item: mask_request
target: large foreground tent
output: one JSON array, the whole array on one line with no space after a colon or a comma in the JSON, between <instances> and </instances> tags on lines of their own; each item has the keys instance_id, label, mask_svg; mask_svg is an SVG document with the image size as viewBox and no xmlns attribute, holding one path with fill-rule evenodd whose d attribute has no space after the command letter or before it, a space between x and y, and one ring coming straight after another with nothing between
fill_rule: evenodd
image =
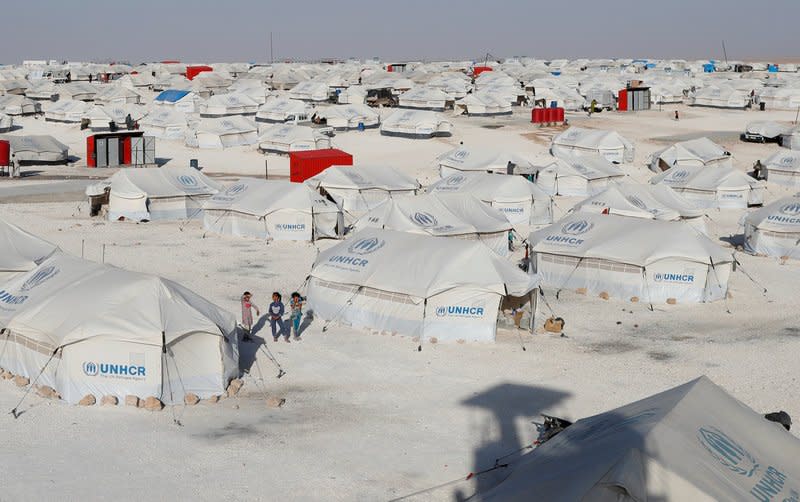
<instances>
[{"instance_id":1,"label":"large foreground tent","mask_svg":"<svg viewBox=\"0 0 800 502\"><path fill-rule=\"evenodd\" d=\"M353 166L332 166L321 173L305 181L308 186L334 201L344 214L346 222L350 223L372 209L384 200L391 198L415 195L421 186L417 180L389 166L372 166L357 165Z\"/></svg>"},{"instance_id":2,"label":"large foreground tent","mask_svg":"<svg viewBox=\"0 0 800 502\"><path fill-rule=\"evenodd\" d=\"M615 215L638 218L668 221L684 221L700 232L707 235L707 227L704 217L705 211L694 203L686 199L668 187L663 185L636 184L632 183L614 183L598 194L582 201L573 207L572 211Z\"/></svg>"},{"instance_id":3,"label":"large foreground tent","mask_svg":"<svg viewBox=\"0 0 800 502\"><path fill-rule=\"evenodd\" d=\"M518 302L529 300L535 313L537 278L527 274L479 242L454 239L445 239L408 233L371 228L358 232L351 238L321 253L313 265L308 284L308 301L316 316L327 321L341 322L354 326L420 337L421 342L435 337L440 341L493 341L495 337L498 309L506 297L515 297Z\"/></svg>"},{"instance_id":4,"label":"large foreground tent","mask_svg":"<svg viewBox=\"0 0 800 502\"><path fill-rule=\"evenodd\" d=\"M23 163L33 164L56 163L66 163L69 159L69 148L51 136L47 135L3 135L0 139L10 142L10 148L16 159Z\"/></svg>"},{"instance_id":5,"label":"large foreground tent","mask_svg":"<svg viewBox=\"0 0 800 502\"><path fill-rule=\"evenodd\" d=\"M800 258L800 193L790 197L785 197L747 214L742 218L742 225L744 229L744 249L750 253L778 257Z\"/></svg>"},{"instance_id":6,"label":"large foreground tent","mask_svg":"<svg viewBox=\"0 0 800 502\"><path fill-rule=\"evenodd\" d=\"M122 169L107 180L87 187L86 192L94 211L96 205L108 204L108 219L112 221L123 219L143 221L196 218L200 218L204 201L222 190L222 186L197 170L189 167L163 167L144 169Z\"/></svg>"},{"instance_id":7,"label":"large foreground tent","mask_svg":"<svg viewBox=\"0 0 800 502\"><path fill-rule=\"evenodd\" d=\"M0 366L15 374L26 376L32 380L43 370L36 383L54 388L67 403L78 403L85 395L116 396L120 401L131 395L143 398L153 396L168 404L182 404L186 394L192 393L202 398L223 394L230 380L239 376L237 336L235 318L196 294L171 281L154 276L132 272L56 253L29 272L5 284L0 317L1 334Z\"/></svg>"},{"instance_id":8,"label":"large foreground tent","mask_svg":"<svg viewBox=\"0 0 800 502\"><path fill-rule=\"evenodd\" d=\"M386 200L357 220L351 227L356 231L366 228L379 228L442 237L451 237L469 240L479 240L502 256L508 255L508 233L512 228L511 224L503 213L469 194L427 194L414 197L406 197Z\"/></svg>"},{"instance_id":9,"label":"large foreground tent","mask_svg":"<svg viewBox=\"0 0 800 502\"><path fill-rule=\"evenodd\" d=\"M764 161L764 169L765 179L770 182L791 187L800 187L800 151L792 150L780 149Z\"/></svg>"},{"instance_id":10,"label":"large foreground tent","mask_svg":"<svg viewBox=\"0 0 800 502\"><path fill-rule=\"evenodd\" d=\"M452 123L447 120L440 114L432 111L422 110L403 110L402 109L394 112L382 122L380 129L381 135L403 137L417 139L425 139L440 136L450 136L452 132Z\"/></svg>"},{"instance_id":11,"label":"large foreground tent","mask_svg":"<svg viewBox=\"0 0 800 502\"><path fill-rule=\"evenodd\" d=\"M760 414L734 398L706 377L701 377L685 384L613 410L578 421L513 464L506 478L496 486L478 495L474 500L508 502L538 500L554 502L592 501L609 502L635 502L652 501L675 502L698 501L795 501L800 490L800 441L778 424L767 420Z\"/></svg>"},{"instance_id":12,"label":"large foreground tent","mask_svg":"<svg viewBox=\"0 0 800 502\"><path fill-rule=\"evenodd\" d=\"M58 247L12 224L0 219L0 248L2 252L0 256L0 289L4 282L23 273L30 271L55 252Z\"/></svg>"},{"instance_id":13,"label":"large foreground tent","mask_svg":"<svg viewBox=\"0 0 800 502\"><path fill-rule=\"evenodd\" d=\"M469 194L501 211L516 228L539 225L547 225L553 222L552 198L538 187L523 177L515 176L474 172L474 173L453 174L439 181L428 187L428 193L437 194Z\"/></svg>"},{"instance_id":14,"label":"large foreground tent","mask_svg":"<svg viewBox=\"0 0 800 502\"><path fill-rule=\"evenodd\" d=\"M336 238L343 227L341 212L335 204L326 199L306 185L284 181L243 178L204 202L204 225L205 229L222 234L273 240L291 240L310 241L325 237Z\"/></svg>"},{"instance_id":15,"label":"large foreground tent","mask_svg":"<svg viewBox=\"0 0 800 502\"><path fill-rule=\"evenodd\" d=\"M615 131L588 129L577 127L572 127L554 137L551 146L551 153L558 157L567 154L583 155L588 154L599 154L611 162L616 163L632 162L634 158L634 145Z\"/></svg>"},{"instance_id":16,"label":"large foreground tent","mask_svg":"<svg viewBox=\"0 0 800 502\"><path fill-rule=\"evenodd\" d=\"M442 178L458 172L477 172L511 174L518 170L528 171L533 167L530 161L517 154L492 149L472 148L461 146L457 148L444 153L438 157L439 173Z\"/></svg>"},{"instance_id":17,"label":"large foreground tent","mask_svg":"<svg viewBox=\"0 0 800 502\"><path fill-rule=\"evenodd\" d=\"M625 175L624 171L603 157L595 155L584 155L562 154L560 158L554 158L548 163L541 167L535 167L531 169L537 186L546 193L551 195L572 196L590 196L601 192L614 182L622 180Z\"/></svg>"},{"instance_id":18,"label":"large foreground tent","mask_svg":"<svg viewBox=\"0 0 800 502\"><path fill-rule=\"evenodd\" d=\"M669 147L652 155L650 162L650 169L655 172L665 171L671 168L688 166L697 167L733 167L731 153L704 136L700 138L676 143Z\"/></svg>"},{"instance_id":19,"label":"large foreground tent","mask_svg":"<svg viewBox=\"0 0 800 502\"><path fill-rule=\"evenodd\" d=\"M668 221L648 220L610 215L575 212L545 228L531 234L529 238L533 271L538 274L545 286L563 289L582 289L591 294L605 293L611 297L627 300L635 298L645 302L662 303L672 298L682 303L709 302L725 298L734 260L732 253L718 245L686 224Z\"/></svg>"},{"instance_id":20,"label":"large foreground tent","mask_svg":"<svg viewBox=\"0 0 800 502\"><path fill-rule=\"evenodd\" d=\"M765 188L765 183L749 176L745 173L733 168L714 168L692 167L687 166L670 169L651 178L650 183L655 184L664 184L702 207L721 208L745 208L751 205L762 205Z\"/></svg>"}]
</instances>

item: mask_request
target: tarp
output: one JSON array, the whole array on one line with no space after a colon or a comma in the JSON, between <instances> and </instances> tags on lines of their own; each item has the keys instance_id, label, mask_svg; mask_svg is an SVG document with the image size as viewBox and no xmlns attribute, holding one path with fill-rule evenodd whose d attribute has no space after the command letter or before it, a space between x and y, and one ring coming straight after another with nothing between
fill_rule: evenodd
<instances>
[{"instance_id":1,"label":"tarp","mask_svg":"<svg viewBox=\"0 0 800 502\"><path fill-rule=\"evenodd\" d=\"M160 102L165 102L174 103L182 99L192 91L184 90L169 89L164 91L163 91L155 97L155 101Z\"/></svg>"},{"instance_id":2,"label":"tarp","mask_svg":"<svg viewBox=\"0 0 800 502\"><path fill-rule=\"evenodd\" d=\"M473 172L453 174L429 186L427 192L434 194L446 194L450 193L469 194L498 209L505 214L511 224L523 229L527 226L548 224L553 221L552 198L533 183L520 176L493 174Z\"/></svg>"},{"instance_id":3,"label":"tarp","mask_svg":"<svg viewBox=\"0 0 800 502\"><path fill-rule=\"evenodd\" d=\"M182 403L185 393L193 392L202 398L222 394L229 380L239 374L235 317L173 281L154 276L132 272L56 253L33 270L5 284L0 300L0 324L7 331L0 339L6 345L0 353L0 366L33 379L56 349L60 348L37 383L55 388L66 402L75 403L88 393L97 396L114 395L123 401L126 395L155 396L169 403ZM163 343L167 349L166 362L162 358Z\"/></svg>"},{"instance_id":4,"label":"tarp","mask_svg":"<svg viewBox=\"0 0 800 502\"><path fill-rule=\"evenodd\" d=\"M218 233L265 239L310 241L322 237L337 237L337 224L340 229L343 224L340 220L341 213L334 203L329 201L304 184L293 183L286 181L242 178L206 201L203 206L204 212L204 228Z\"/></svg>"},{"instance_id":5,"label":"tarp","mask_svg":"<svg viewBox=\"0 0 800 502\"><path fill-rule=\"evenodd\" d=\"M734 398L704 376L669 390L607 412L580 420L512 465L507 478L495 487L477 496L475 500L505 502L539 500L555 502L590 501L641 502L654 500L665 501L785 501L797 499L800 488L800 441L778 424L765 420L763 416Z\"/></svg>"}]
</instances>

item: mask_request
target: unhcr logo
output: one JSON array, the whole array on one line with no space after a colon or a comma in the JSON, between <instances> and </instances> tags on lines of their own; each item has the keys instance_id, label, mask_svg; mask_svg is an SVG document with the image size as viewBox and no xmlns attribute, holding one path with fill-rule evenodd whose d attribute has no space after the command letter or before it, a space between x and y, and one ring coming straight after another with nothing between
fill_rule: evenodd
<instances>
[{"instance_id":1,"label":"unhcr logo","mask_svg":"<svg viewBox=\"0 0 800 502\"><path fill-rule=\"evenodd\" d=\"M570 235L580 235L585 233L589 231L593 228L594 224L590 223L585 220L577 220L566 224L562 226L562 233Z\"/></svg>"},{"instance_id":2,"label":"unhcr logo","mask_svg":"<svg viewBox=\"0 0 800 502\"><path fill-rule=\"evenodd\" d=\"M372 253L383 247L385 245L385 241L377 238L365 238L357 241L348 247L348 251L353 254L364 255Z\"/></svg>"},{"instance_id":3,"label":"unhcr logo","mask_svg":"<svg viewBox=\"0 0 800 502\"><path fill-rule=\"evenodd\" d=\"M796 216L800 214L800 202L795 202L783 205L780 209L780 212L789 216Z\"/></svg>"},{"instance_id":4,"label":"unhcr logo","mask_svg":"<svg viewBox=\"0 0 800 502\"><path fill-rule=\"evenodd\" d=\"M454 317L464 317L475 318L484 316L485 310L483 306L466 306L453 305L449 306L441 306L436 308L436 315L439 317L445 317L449 316Z\"/></svg>"},{"instance_id":5,"label":"unhcr logo","mask_svg":"<svg viewBox=\"0 0 800 502\"><path fill-rule=\"evenodd\" d=\"M790 157L786 156L788 157L783 157L780 162L782 165L787 166L792 165L794 161L795 160L791 157Z\"/></svg>"},{"instance_id":6,"label":"unhcr logo","mask_svg":"<svg viewBox=\"0 0 800 502\"><path fill-rule=\"evenodd\" d=\"M463 160L469 156L469 151L461 149L459 149L454 153L453 157L457 160Z\"/></svg>"},{"instance_id":7,"label":"unhcr logo","mask_svg":"<svg viewBox=\"0 0 800 502\"><path fill-rule=\"evenodd\" d=\"M234 129L234 124L229 120L223 120L221 123L221 127L226 130L230 130Z\"/></svg>"},{"instance_id":8,"label":"unhcr logo","mask_svg":"<svg viewBox=\"0 0 800 502\"><path fill-rule=\"evenodd\" d=\"M690 283L694 282L694 275L692 274L661 273L654 273L654 280L657 282L665 282L686 283Z\"/></svg>"},{"instance_id":9,"label":"unhcr logo","mask_svg":"<svg viewBox=\"0 0 800 502\"><path fill-rule=\"evenodd\" d=\"M21 291L26 292L36 287L57 275L60 270L53 266L47 266L39 269L23 283L20 289Z\"/></svg>"},{"instance_id":10,"label":"unhcr logo","mask_svg":"<svg viewBox=\"0 0 800 502\"><path fill-rule=\"evenodd\" d=\"M239 183L230 187L226 190L225 194L231 196L237 195L247 190L247 185L243 183Z\"/></svg>"},{"instance_id":11,"label":"unhcr logo","mask_svg":"<svg viewBox=\"0 0 800 502\"><path fill-rule=\"evenodd\" d=\"M189 175L180 175L177 179L180 184L187 187L194 187L198 185L197 179L193 176Z\"/></svg>"},{"instance_id":12,"label":"unhcr logo","mask_svg":"<svg viewBox=\"0 0 800 502\"><path fill-rule=\"evenodd\" d=\"M445 184L452 187L459 186L463 184L466 179L463 175L452 175L445 180Z\"/></svg>"},{"instance_id":13,"label":"unhcr logo","mask_svg":"<svg viewBox=\"0 0 800 502\"><path fill-rule=\"evenodd\" d=\"M99 367L97 363L89 361L83 363L82 368L85 375L90 376L97 376L99 372Z\"/></svg>"},{"instance_id":14,"label":"unhcr logo","mask_svg":"<svg viewBox=\"0 0 800 502\"><path fill-rule=\"evenodd\" d=\"M438 225L438 221L434 216L429 213L425 212L415 212L412 217L413 222L422 227L433 227Z\"/></svg>"},{"instance_id":15,"label":"unhcr logo","mask_svg":"<svg viewBox=\"0 0 800 502\"><path fill-rule=\"evenodd\" d=\"M756 460L749 452L728 436L716 428L710 427L705 428L700 428L698 432L698 440L711 455L724 466L735 473L749 477L753 475L759 466Z\"/></svg>"},{"instance_id":16,"label":"unhcr logo","mask_svg":"<svg viewBox=\"0 0 800 502\"><path fill-rule=\"evenodd\" d=\"M685 170L679 170L671 175L668 179L672 181L677 182L682 181L688 178L689 174L689 172Z\"/></svg>"},{"instance_id":17,"label":"unhcr logo","mask_svg":"<svg viewBox=\"0 0 800 502\"><path fill-rule=\"evenodd\" d=\"M642 210L646 210L647 208L645 204L638 196L633 195L627 197L627 200L636 207L642 209Z\"/></svg>"}]
</instances>

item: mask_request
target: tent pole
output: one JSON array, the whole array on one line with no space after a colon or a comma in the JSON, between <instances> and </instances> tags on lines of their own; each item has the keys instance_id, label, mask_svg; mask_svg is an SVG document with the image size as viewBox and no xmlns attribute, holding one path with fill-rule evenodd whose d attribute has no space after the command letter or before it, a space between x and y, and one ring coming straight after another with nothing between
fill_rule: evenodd
<instances>
[{"instance_id":1,"label":"tent pole","mask_svg":"<svg viewBox=\"0 0 800 502\"><path fill-rule=\"evenodd\" d=\"M422 344L424 339L425 330L427 314L427 298L425 298L423 304L423 311L422 330L419 339L418 352L421 352L422 348Z\"/></svg>"}]
</instances>

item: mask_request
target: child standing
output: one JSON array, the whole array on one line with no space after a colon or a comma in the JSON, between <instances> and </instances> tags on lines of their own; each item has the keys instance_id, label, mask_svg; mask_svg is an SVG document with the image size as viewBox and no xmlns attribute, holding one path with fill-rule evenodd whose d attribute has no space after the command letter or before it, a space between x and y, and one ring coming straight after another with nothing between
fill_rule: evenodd
<instances>
[{"instance_id":1,"label":"child standing","mask_svg":"<svg viewBox=\"0 0 800 502\"><path fill-rule=\"evenodd\" d=\"M294 339L299 341L300 337L299 329L302 317L302 311L304 300L298 292L294 292L291 294L290 305L290 317L294 333Z\"/></svg>"},{"instance_id":2,"label":"child standing","mask_svg":"<svg viewBox=\"0 0 800 502\"><path fill-rule=\"evenodd\" d=\"M277 342L280 335L284 330L283 322L282 318L285 312L284 305L281 300L281 294L275 291L272 295L272 302L269 306L269 318L273 339L273 340ZM285 333L285 340L288 344L289 342L290 333Z\"/></svg>"},{"instance_id":3,"label":"child standing","mask_svg":"<svg viewBox=\"0 0 800 502\"><path fill-rule=\"evenodd\" d=\"M260 311L257 305L254 304L251 299L253 297L249 291L245 291L241 298L242 320L242 325L245 332L243 337L243 341L248 342L252 341L251 335L251 331L253 324L252 309L255 309L257 316L260 316Z\"/></svg>"}]
</instances>

